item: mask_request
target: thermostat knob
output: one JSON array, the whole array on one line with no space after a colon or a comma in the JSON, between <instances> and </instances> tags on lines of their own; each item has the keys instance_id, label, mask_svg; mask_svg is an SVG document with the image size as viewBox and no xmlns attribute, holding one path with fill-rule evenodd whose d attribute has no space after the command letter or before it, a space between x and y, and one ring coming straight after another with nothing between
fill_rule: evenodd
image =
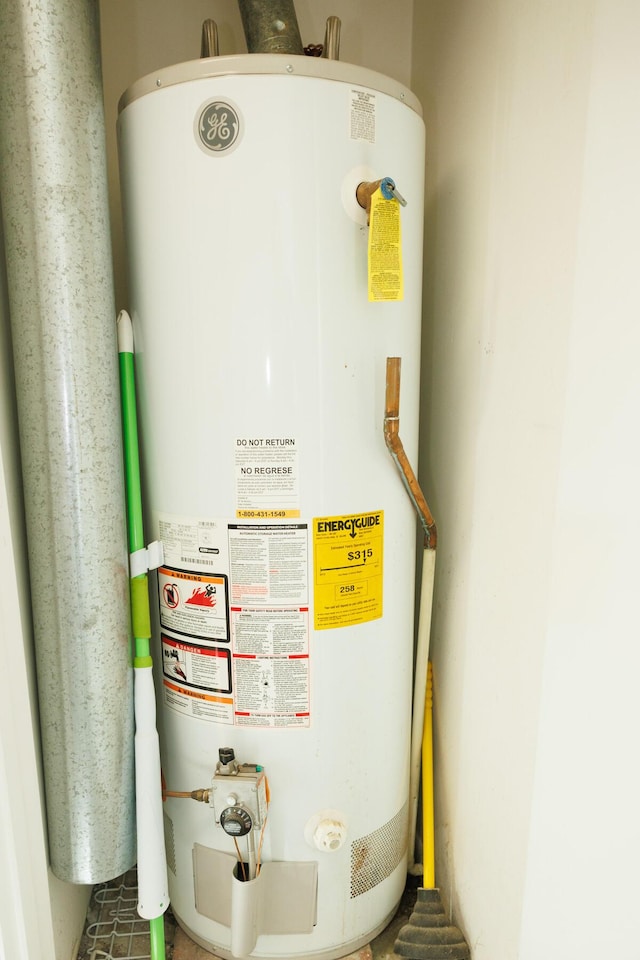
<instances>
[{"instance_id":1,"label":"thermostat knob","mask_svg":"<svg viewBox=\"0 0 640 960\"><path fill-rule=\"evenodd\" d=\"M225 808L220 815L220 825L226 833L232 836L244 836L250 832L253 826L253 822L251 817L247 810L238 806L234 806Z\"/></svg>"}]
</instances>

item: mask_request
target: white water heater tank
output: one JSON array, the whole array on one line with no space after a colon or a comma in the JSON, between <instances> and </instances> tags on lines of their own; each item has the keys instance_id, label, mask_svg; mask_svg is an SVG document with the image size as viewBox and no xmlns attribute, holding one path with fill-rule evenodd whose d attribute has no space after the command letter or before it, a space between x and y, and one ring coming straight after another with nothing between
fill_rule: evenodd
<instances>
[{"instance_id":1,"label":"white water heater tank","mask_svg":"<svg viewBox=\"0 0 640 960\"><path fill-rule=\"evenodd\" d=\"M384 76L338 62L295 56L249 55L204 60L163 70L134 84L120 103L119 136L137 366L148 536L164 543L164 565L158 570L154 636L163 772L169 794L202 789L203 802L168 796L165 805L170 888L173 912L192 939L221 956L340 958L383 930L397 908L406 877L416 518L383 438L386 357L402 357L401 433L408 456L417 463L423 213L424 129L418 102L406 88ZM371 302L368 297L368 216L355 200L358 184L391 176L408 205L401 209L403 300Z\"/></svg>"}]
</instances>

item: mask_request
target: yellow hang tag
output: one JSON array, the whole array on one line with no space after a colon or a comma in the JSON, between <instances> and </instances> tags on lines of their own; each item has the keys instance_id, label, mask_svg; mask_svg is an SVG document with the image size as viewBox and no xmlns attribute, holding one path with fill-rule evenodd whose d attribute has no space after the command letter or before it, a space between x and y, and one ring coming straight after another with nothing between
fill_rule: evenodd
<instances>
[{"instance_id":1,"label":"yellow hang tag","mask_svg":"<svg viewBox=\"0 0 640 960\"><path fill-rule=\"evenodd\" d=\"M378 187L371 197L370 219L368 245L368 301L399 301L403 299L403 280L400 211L400 205L396 199L386 200Z\"/></svg>"}]
</instances>

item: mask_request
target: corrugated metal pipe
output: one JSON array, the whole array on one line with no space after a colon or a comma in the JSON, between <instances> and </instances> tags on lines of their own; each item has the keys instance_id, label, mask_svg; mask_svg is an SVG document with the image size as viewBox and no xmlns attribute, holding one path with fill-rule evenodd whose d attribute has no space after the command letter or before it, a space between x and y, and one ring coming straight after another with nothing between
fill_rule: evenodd
<instances>
[{"instance_id":1,"label":"corrugated metal pipe","mask_svg":"<svg viewBox=\"0 0 640 960\"><path fill-rule=\"evenodd\" d=\"M0 177L16 379L49 842L51 867L61 880L94 884L118 876L135 862L132 665L130 658L128 573L111 253L107 198L103 108L98 39L97 0L2 0L0 7Z\"/></svg>"},{"instance_id":2,"label":"corrugated metal pipe","mask_svg":"<svg viewBox=\"0 0 640 960\"><path fill-rule=\"evenodd\" d=\"M304 53L296 15L293 0L238 0L244 30L249 53L261 53L295 55L303 55Z\"/></svg>"}]
</instances>

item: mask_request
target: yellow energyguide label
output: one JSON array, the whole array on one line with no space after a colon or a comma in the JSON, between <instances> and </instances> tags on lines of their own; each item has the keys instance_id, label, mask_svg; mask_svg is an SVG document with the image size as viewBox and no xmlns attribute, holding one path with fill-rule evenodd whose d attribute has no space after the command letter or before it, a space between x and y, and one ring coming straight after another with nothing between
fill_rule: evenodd
<instances>
[{"instance_id":1,"label":"yellow energyguide label","mask_svg":"<svg viewBox=\"0 0 640 960\"><path fill-rule=\"evenodd\" d=\"M390 301L401 301L403 297L403 278L400 209L397 199L386 200L378 188L371 197L370 220L368 242L368 298L369 302Z\"/></svg>"},{"instance_id":2,"label":"yellow energyguide label","mask_svg":"<svg viewBox=\"0 0 640 960\"><path fill-rule=\"evenodd\" d=\"M316 630L338 628L371 621L383 616L383 563L384 517L383 510L368 513L329 517L313 518L314 581L314 626Z\"/></svg>"}]
</instances>

